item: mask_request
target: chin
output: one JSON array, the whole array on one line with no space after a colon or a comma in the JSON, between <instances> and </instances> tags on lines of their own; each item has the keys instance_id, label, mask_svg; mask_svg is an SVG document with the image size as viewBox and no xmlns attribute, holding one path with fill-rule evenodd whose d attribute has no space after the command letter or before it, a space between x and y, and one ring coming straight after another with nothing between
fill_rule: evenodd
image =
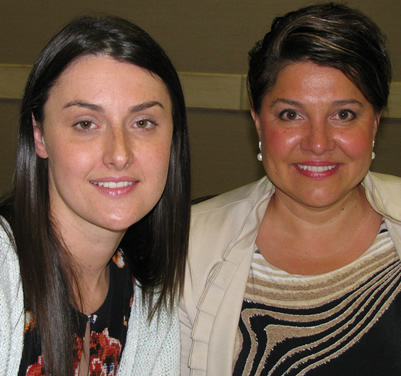
<instances>
[{"instance_id":1,"label":"chin","mask_svg":"<svg viewBox=\"0 0 401 376\"><path fill-rule=\"evenodd\" d=\"M139 220L135 220L129 219L131 220L125 219L114 219L112 220L104 221L98 225L101 225L99 226L109 231L114 232L124 232L132 225L138 221Z\"/></svg>"},{"instance_id":2,"label":"chin","mask_svg":"<svg viewBox=\"0 0 401 376\"><path fill-rule=\"evenodd\" d=\"M131 226L139 221L144 217L152 210L153 206L148 209L148 207L139 208L128 204L117 211L115 207L113 213L111 210L106 214L103 210L102 216L99 214L98 218L102 218L97 221L98 225L110 231L117 232L124 232ZM126 211L130 207L131 212Z\"/></svg>"},{"instance_id":3,"label":"chin","mask_svg":"<svg viewBox=\"0 0 401 376\"><path fill-rule=\"evenodd\" d=\"M309 198L305 203L307 206L318 209L322 209L330 207L341 201L341 197L334 198L330 198L332 197L324 196L326 197L312 199L314 198Z\"/></svg>"}]
</instances>

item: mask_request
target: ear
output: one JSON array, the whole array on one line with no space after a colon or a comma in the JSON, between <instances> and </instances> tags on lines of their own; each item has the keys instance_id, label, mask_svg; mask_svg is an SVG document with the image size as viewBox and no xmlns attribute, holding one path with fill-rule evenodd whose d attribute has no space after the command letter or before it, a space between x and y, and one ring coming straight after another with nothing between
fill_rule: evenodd
<instances>
[{"instance_id":1,"label":"ear","mask_svg":"<svg viewBox=\"0 0 401 376\"><path fill-rule=\"evenodd\" d=\"M35 145L35 149L36 153L39 157L44 159L48 158L48 154L47 153L43 136L43 133L41 128L36 121L33 115L32 114L33 132Z\"/></svg>"},{"instance_id":2,"label":"ear","mask_svg":"<svg viewBox=\"0 0 401 376\"><path fill-rule=\"evenodd\" d=\"M382 112L375 114L375 120L373 126L372 133L373 131L373 139L375 139L377 133L381 118Z\"/></svg>"},{"instance_id":3,"label":"ear","mask_svg":"<svg viewBox=\"0 0 401 376\"><path fill-rule=\"evenodd\" d=\"M260 141L261 139L261 134L260 119L258 115L252 107L251 109L251 114L255 124L256 130L258 134L259 138Z\"/></svg>"}]
</instances>

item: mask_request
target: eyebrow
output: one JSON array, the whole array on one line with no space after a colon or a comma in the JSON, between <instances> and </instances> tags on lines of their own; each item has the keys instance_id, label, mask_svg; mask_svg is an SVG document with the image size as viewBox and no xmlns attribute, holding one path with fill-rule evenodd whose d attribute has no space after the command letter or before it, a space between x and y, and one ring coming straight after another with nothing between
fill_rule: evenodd
<instances>
[{"instance_id":1,"label":"eyebrow","mask_svg":"<svg viewBox=\"0 0 401 376\"><path fill-rule=\"evenodd\" d=\"M338 106L343 106L351 104L355 104L361 106L359 107L364 107L363 103L357 100L353 99L348 99L350 100L342 100L334 101L331 105ZM303 105L302 103L295 101L283 98L279 98L272 102L272 103L270 107L274 107L277 103L284 103L293 106L302 107Z\"/></svg>"},{"instance_id":2,"label":"eyebrow","mask_svg":"<svg viewBox=\"0 0 401 376\"><path fill-rule=\"evenodd\" d=\"M277 99L273 101L270 107L272 108L273 107L278 103L284 103L293 106L298 106L298 107L302 106L299 102L283 98L277 98Z\"/></svg>"},{"instance_id":3,"label":"eyebrow","mask_svg":"<svg viewBox=\"0 0 401 376\"><path fill-rule=\"evenodd\" d=\"M96 104L85 102L80 100L77 100L69 102L63 106L63 110L64 109L76 106L90 109L90 110L103 113L106 110L101 106ZM139 112L155 106L158 106L164 109L164 107L161 102L157 101L148 101L150 102L146 102L135 105L129 108L129 112L132 113Z\"/></svg>"},{"instance_id":4,"label":"eyebrow","mask_svg":"<svg viewBox=\"0 0 401 376\"><path fill-rule=\"evenodd\" d=\"M104 108L102 106L86 102L78 100L73 101L69 102L63 106L63 110L64 109L76 106L79 107L87 108L94 111L99 112L104 112Z\"/></svg>"},{"instance_id":5,"label":"eyebrow","mask_svg":"<svg viewBox=\"0 0 401 376\"><path fill-rule=\"evenodd\" d=\"M334 105L339 106L347 105L352 104L356 104L360 106L360 107L364 107L363 103L357 100L353 99L348 99L350 100L342 100L333 102Z\"/></svg>"},{"instance_id":6,"label":"eyebrow","mask_svg":"<svg viewBox=\"0 0 401 376\"><path fill-rule=\"evenodd\" d=\"M150 102L146 102L130 107L129 112L133 113L142 111L149 108L156 106L158 106L162 108L164 111L164 107L161 102L157 101L148 101Z\"/></svg>"}]
</instances>

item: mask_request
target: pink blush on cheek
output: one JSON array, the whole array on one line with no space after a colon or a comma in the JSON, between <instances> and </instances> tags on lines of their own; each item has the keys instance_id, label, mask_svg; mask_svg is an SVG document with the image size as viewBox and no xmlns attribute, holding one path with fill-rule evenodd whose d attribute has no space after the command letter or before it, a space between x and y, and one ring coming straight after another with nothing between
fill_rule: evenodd
<instances>
[{"instance_id":1,"label":"pink blush on cheek","mask_svg":"<svg viewBox=\"0 0 401 376\"><path fill-rule=\"evenodd\" d=\"M277 156L283 156L288 153L288 151L293 149L296 145L296 144L300 142L300 134L291 134L290 130L282 129L270 129L263 134L264 146L272 155Z\"/></svg>"}]
</instances>

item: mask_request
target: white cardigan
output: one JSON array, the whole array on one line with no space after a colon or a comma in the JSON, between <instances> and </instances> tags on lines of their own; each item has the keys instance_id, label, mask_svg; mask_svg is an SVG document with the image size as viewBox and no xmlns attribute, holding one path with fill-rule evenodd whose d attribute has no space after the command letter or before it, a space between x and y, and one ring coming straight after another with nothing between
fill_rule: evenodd
<instances>
[{"instance_id":1,"label":"white cardigan","mask_svg":"<svg viewBox=\"0 0 401 376\"><path fill-rule=\"evenodd\" d=\"M141 288L137 285L135 287L134 300L129 320L127 338L118 369L117 376L179 376L179 364L180 340L178 318L176 312L172 315L164 309L160 310L150 324L147 319L147 309L142 300ZM17 256L4 229L0 225L0 376L16 376L18 372L22 354L24 334L24 326L25 316L24 312L22 284L20 280L19 265Z\"/></svg>"}]
</instances>

